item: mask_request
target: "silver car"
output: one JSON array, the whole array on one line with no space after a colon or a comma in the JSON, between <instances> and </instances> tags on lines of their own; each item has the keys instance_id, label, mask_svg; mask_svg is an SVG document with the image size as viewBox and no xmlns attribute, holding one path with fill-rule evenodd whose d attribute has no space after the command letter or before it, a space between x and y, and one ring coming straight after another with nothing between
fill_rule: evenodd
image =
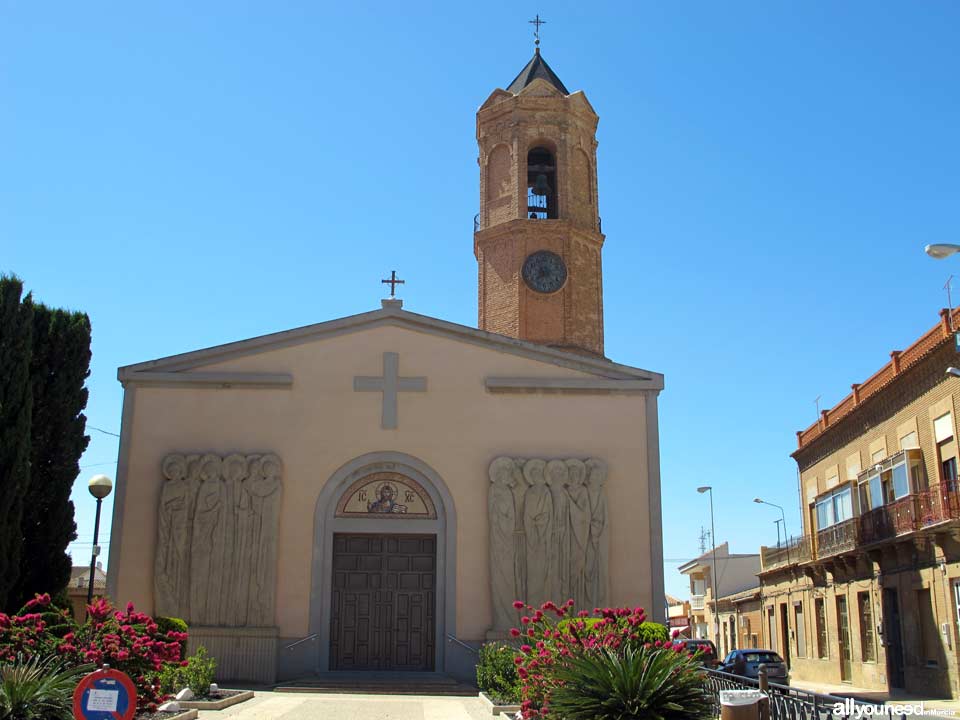
<instances>
[{"instance_id":1,"label":"silver car","mask_svg":"<svg viewBox=\"0 0 960 720\"><path fill-rule=\"evenodd\" d=\"M765 665L769 682L776 684L789 685L789 676L786 664L776 651L761 649L740 649L730 652L718 668L720 671L758 680L759 668L761 664Z\"/></svg>"}]
</instances>

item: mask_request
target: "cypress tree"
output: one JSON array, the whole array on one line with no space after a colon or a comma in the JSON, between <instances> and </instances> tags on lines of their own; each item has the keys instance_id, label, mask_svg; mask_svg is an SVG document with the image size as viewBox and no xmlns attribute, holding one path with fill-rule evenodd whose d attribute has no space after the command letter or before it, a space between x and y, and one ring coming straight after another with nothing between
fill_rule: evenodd
<instances>
[{"instance_id":1,"label":"cypress tree","mask_svg":"<svg viewBox=\"0 0 960 720\"><path fill-rule=\"evenodd\" d=\"M22 297L23 283L16 277L0 276L0 608L10 609L11 591L18 579L22 539L21 528L23 501L29 482L31 451L31 429L32 395L30 372L33 324L33 306L30 296Z\"/></svg>"},{"instance_id":2,"label":"cypress tree","mask_svg":"<svg viewBox=\"0 0 960 720\"><path fill-rule=\"evenodd\" d=\"M90 321L85 313L73 312L36 305L34 309L31 381L33 399L30 478L25 497L21 524L23 549L20 559L19 578L11 597L11 606L19 606L38 593L56 594L68 585L72 562L66 551L68 544L76 539L74 504L69 500L73 484L79 474L79 461L90 439L85 434L86 419L83 413L88 397L85 381L89 375L91 331Z\"/></svg>"}]
</instances>

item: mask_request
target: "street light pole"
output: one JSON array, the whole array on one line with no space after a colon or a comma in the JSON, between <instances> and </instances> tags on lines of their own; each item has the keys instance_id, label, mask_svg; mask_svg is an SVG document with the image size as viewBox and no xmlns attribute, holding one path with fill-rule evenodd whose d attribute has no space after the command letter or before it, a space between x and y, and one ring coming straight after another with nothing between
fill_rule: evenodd
<instances>
[{"instance_id":1,"label":"street light pole","mask_svg":"<svg viewBox=\"0 0 960 720\"><path fill-rule=\"evenodd\" d=\"M787 559L787 563L790 564L789 539L785 518L785 513L783 507L776 504L765 501L759 498L754 498L754 502L760 504L765 504L779 509L781 513L785 540L784 544L786 548ZM779 531L778 533L778 539L779 537Z\"/></svg>"},{"instance_id":2,"label":"street light pole","mask_svg":"<svg viewBox=\"0 0 960 720\"><path fill-rule=\"evenodd\" d=\"M719 653L720 644L719 629L719 594L717 570L716 549L716 537L714 523L714 516L712 492L712 486L703 486L697 488L698 493L709 492L710 502L711 532L712 546L712 586L714 597L714 630L716 651Z\"/></svg>"},{"instance_id":3,"label":"street light pole","mask_svg":"<svg viewBox=\"0 0 960 720\"><path fill-rule=\"evenodd\" d=\"M96 500L96 509L92 551L87 593L87 605L92 604L94 588L96 561L100 550L98 542L101 508L103 499L107 497L112 490L112 481L106 475L95 475L88 483L88 490Z\"/></svg>"}]
</instances>

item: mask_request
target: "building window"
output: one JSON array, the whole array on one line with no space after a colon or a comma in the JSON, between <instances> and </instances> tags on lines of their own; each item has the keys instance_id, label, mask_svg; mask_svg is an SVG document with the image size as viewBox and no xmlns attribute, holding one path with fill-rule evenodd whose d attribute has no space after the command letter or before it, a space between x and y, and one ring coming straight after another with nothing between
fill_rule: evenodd
<instances>
[{"instance_id":1,"label":"building window","mask_svg":"<svg viewBox=\"0 0 960 720\"><path fill-rule=\"evenodd\" d=\"M815 598L816 629L817 635L817 657L821 659L828 659L828 641L825 602L823 598Z\"/></svg>"},{"instance_id":2,"label":"building window","mask_svg":"<svg viewBox=\"0 0 960 720\"><path fill-rule=\"evenodd\" d=\"M776 648L777 639L775 615L775 611L773 606L768 608L768 646L771 650Z\"/></svg>"},{"instance_id":3,"label":"building window","mask_svg":"<svg viewBox=\"0 0 960 720\"><path fill-rule=\"evenodd\" d=\"M806 657L806 648L805 627L803 610L803 606L801 602L794 603L794 622L796 641L796 655L799 657Z\"/></svg>"},{"instance_id":4,"label":"building window","mask_svg":"<svg viewBox=\"0 0 960 720\"><path fill-rule=\"evenodd\" d=\"M529 151L527 160L528 178L528 219L554 219L558 217L557 211L556 182L556 168L553 154L547 149L543 147L535 147Z\"/></svg>"},{"instance_id":5,"label":"building window","mask_svg":"<svg viewBox=\"0 0 960 720\"><path fill-rule=\"evenodd\" d=\"M876 654L874 628L873 614L871 601L869 592L859 592L857 597L860 625L860 635L862 660L866 662L876 662Z\"/></svg>"},{"instance_id":6,"label":"building window","mask_svg":"<svg viewBox=\"0 0 960 720\"><path fill-rule=\"evenodd\" d=\"M845 487L820 498L816 503L817 530L821 530L834 525L853 518L852 495L849 487Z\"/></svg>"}]
</instances>

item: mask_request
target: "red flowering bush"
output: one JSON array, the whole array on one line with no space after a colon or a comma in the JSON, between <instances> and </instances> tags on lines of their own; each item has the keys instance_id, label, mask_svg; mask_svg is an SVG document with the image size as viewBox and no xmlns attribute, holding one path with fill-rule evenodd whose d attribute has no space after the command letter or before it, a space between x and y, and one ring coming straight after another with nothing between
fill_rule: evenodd
<instances>
[{"instance_id":1,"label":"red flowering bush","mask_svg":"<svg viewBox=\"0 0 960 720\"><path fill-rule=\"evenodd\" d=\"M139 710L153 711L164 700L157 675L166 663L181 663L181 644L187 634L173 631L162 633L151 616L136 611L131 603L123 611L116 610L105 599L99 599L87 607L88 619L82 626L75 622L66 610L52 609L49 595L39 595L24 606L17 615L10 616L0 613L0 662L11 662L19 655L26 658L37 656L41 658L56 656L68 667L92 664L99 666L105 663L129 675L137 688Z\"/></svg>"},{"instance_id":2,"label":"red flowering bush","mask_svg":"<svg viewBox=\"0 0 960 720\"><path fill-rule=\"evenodd\" d=\"M523 643L515 660L522 685L522 715L524 719L559 717L551 713L552 696L571 695L564 690L582 673L573 669L590 664L608 665L627 663L636 673L639 680L620 692L630 697L623 698L623 707L646 707L644 697L648 692L642 683L645 672L656 665L660 685L682 687L688 701L697 706L689 713L680 712L676 717L694 717L701 711L698 701L703 683L695 657L680 644L666 639L665 628L654 633L642 608L595 608L593 616L585 610L571 617L575 601L569 600L563 605L547 602L537 609L518 600L513 607L525 613L521 618L521 628L511 629L511 635ZM591 717L602 718L607 716L598 705ZM587 688L576 693L582 698L589 693ZM656 714L665 717L664 708L657 708ZM597 672L598 677L608 675L602 669ZM653 634L665 638L651 640ZM612 713L609 717L626 717Z\"/></svg>"}]
</instances>

